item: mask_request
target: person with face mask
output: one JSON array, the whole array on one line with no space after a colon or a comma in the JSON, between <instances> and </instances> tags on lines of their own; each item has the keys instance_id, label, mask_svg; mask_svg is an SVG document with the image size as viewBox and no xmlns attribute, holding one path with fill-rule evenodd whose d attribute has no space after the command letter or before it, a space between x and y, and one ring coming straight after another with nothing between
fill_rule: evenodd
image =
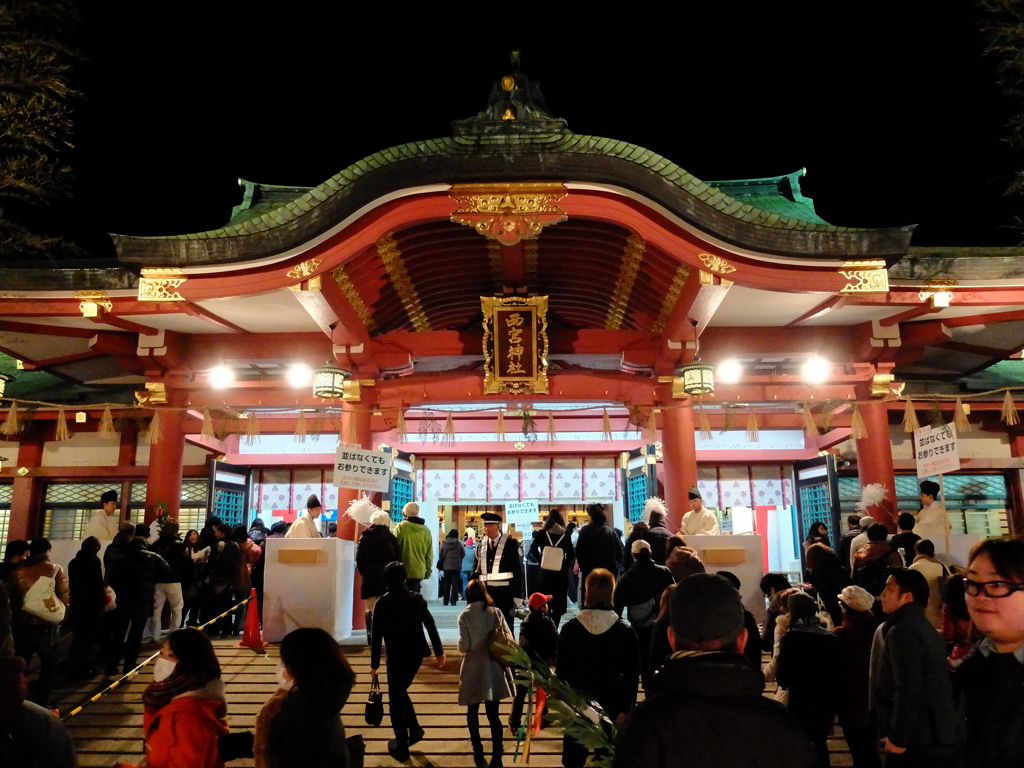
<instances>
[{"instance_id":1,"label":"person with face mask","mask_svg":"<svg viewBox=\"0 0 1024 768\"><path fill-rule=\"evenodd\" d=\"M118 763L119 768L221 768L224 764L218 752L218 738L228 733L226 720L227 707L219 663L209 638L198 629L188 628L172 632L165 641L153 669L154 682L149 685L143 695L144 711L143 727L147 750L144 764L136 766L126 763Z\"/></svg>"},{"instance_id":2,"label":"person with face mask","mask_svg":"<svg viewBox=\"0 0 1024 768\"><path fill-rule=\"evenodd\" d=\"M307 627L294 630L284 637L280 645L281 663L278 670L279 690L264 704L257 717L253 754L255 768L286 768L293 765L305 768L348 768L351 762L340 713L354 685L355 676L337 643L325 630Z\"/></svg>"}]
</instances>

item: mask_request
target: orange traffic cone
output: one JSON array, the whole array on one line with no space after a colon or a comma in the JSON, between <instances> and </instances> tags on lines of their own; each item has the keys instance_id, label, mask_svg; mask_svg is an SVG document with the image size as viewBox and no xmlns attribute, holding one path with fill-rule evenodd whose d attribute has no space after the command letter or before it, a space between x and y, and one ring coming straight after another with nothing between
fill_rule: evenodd
<instances>
[{"instance_id":1,"label":"orange traffic cone","mask_svg":"<svg viewBox=\"0 0 1024 768\"><path fill-rule=\"evenodd\" d=\"M260 651L264 650L268 644L263 641L259 621L259 616L258 605L255 588L252 588L248 605L244 631L242 639L237 646L240 647L249 648L253 650Z\"/></svg>"}]
</instances>

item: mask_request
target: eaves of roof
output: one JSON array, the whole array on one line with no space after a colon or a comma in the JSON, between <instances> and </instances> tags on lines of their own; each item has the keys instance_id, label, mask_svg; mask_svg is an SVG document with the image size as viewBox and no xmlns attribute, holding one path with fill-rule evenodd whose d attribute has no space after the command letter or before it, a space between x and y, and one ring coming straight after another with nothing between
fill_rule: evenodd
<instances>
[{"instance_id":1,"label":"eaves of roof","mask_svg":"<svg viewBox=\"0 0 1024 768\"><path fill-rule=\"evenodd\" d=\"M277 207L215 230L162 237L111 236L122 264L184 266L242 262L282 252L314 238L361 207L392 191L430 184L485 183L512 181L572 181L616 185L643 195L703 231L732 244L764 253L808 257L896 260L907 251L914 226L879 229L847 228L786 216L747 204L700 180L662 156L626 141L567 133L542 135L462 136L402 144L365 157L314 188Z\"/></svg>"},{"instance_id":2,"label":"eaves of roof","mask_svg":"<svg viewBox=\"0 0 1024 768\"><path fill-rule=\"evenodd\" d=\"M1024 248L1016 247L912 247L900 262L889 268L889 280L927 280L946 279L980 281L1019 280L1024 277Z\"/></svg>"}]
</instances>

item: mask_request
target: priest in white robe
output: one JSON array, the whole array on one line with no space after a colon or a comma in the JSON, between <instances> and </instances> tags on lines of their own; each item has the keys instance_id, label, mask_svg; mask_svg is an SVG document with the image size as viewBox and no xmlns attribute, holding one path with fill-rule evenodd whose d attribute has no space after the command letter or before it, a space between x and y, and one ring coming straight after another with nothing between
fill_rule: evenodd
<instances>
[{"instance_id":1,"label":"priest in white robe","mask_svg":"<svg viewBox=\"0 0 1024 768\"><path fill-rule=\"evenodd\" d=\"M304 538L321 538L318 520L322 510L320 501L315 494L311 494L307 501L307 508L293 523L285 535L285 539Z\"/></svg>"}]
</instances>

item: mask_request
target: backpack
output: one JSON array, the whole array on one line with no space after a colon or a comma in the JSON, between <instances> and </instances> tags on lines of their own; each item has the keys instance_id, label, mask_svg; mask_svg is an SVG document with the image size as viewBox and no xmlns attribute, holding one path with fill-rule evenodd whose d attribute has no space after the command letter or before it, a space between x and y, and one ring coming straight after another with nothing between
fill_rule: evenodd
<instances>
[{"instance_id":1,"label":"backpack","mask_svg":"<svg viewBox=\"0 0 1024 768\"><path fill-rule=\"evenodd\" d=\"M855 583L863 588L873 596L878 597L885 588L887 578L886 567L883 563L885 558L881 557L867 562L858 569L855 578Z\"/></svg>"},{"instance_id":2,"label":"backpack","mask_svg":"<svg viewBox=\"0 0 1024 768\"><path fill-rule=\"evenodd\" d=\"M545 533L548 539L549 545L542 548L542 555L540 564L540 568L544 570L555 571L560 571L564 561L564 552L559 545L564 537L564 533L557 541L552 544L550 533Z\"/></svg>"}]
</instances>

